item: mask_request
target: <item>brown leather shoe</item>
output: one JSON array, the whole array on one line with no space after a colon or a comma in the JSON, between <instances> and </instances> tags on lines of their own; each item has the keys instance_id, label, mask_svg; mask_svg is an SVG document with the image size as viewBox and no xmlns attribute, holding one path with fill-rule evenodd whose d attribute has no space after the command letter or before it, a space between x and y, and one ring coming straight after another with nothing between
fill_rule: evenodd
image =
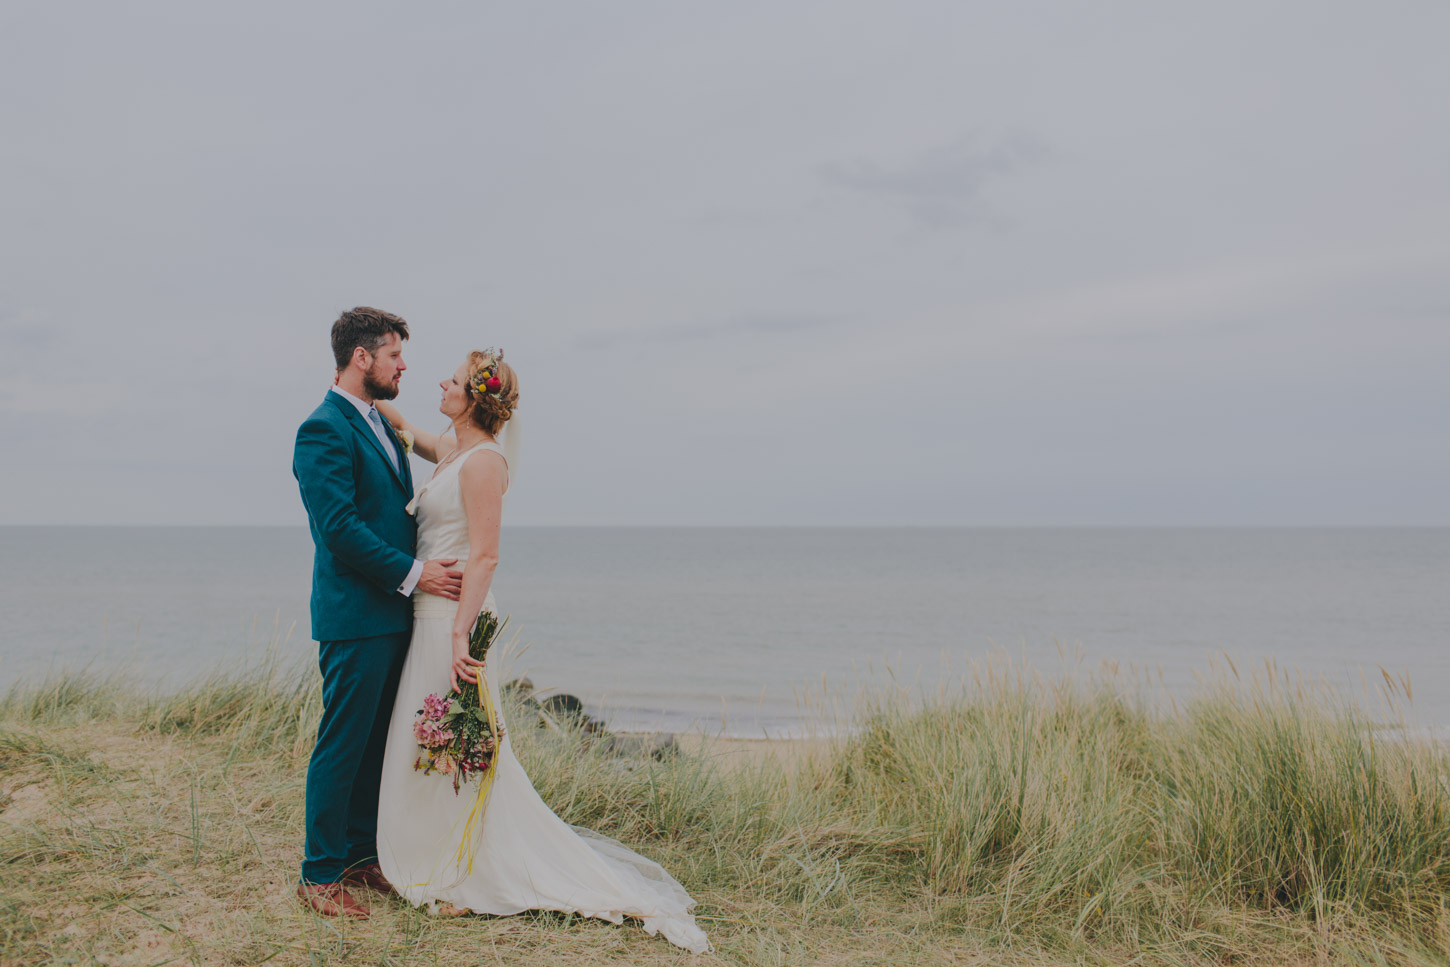
<instances>
[{"instance_id":1,"label":"brown leather shoe","mask_svg":"<svg viewBox=\"0 0 1450 967\"><path fill-rule=\"evenodd\" d=\"M341 883L311 884L300 882L295 890L301 902L319 915L333 917L342 916L357 919L367 919L370 915L369 909L352 897L343 887Z\"/></svg>"},{"instance_id":2,"label":"brown leather shoe","mask_svg":"<svg viewBox=\"0 0 1450 967\"><path fill-rule=\"evenodd\" d=\"M363 887L385 894L393 893L394 889L383 873L378 862L373 862L352 868L344 873L341 882L349 886Z\"/></svg>"}]
</instances>

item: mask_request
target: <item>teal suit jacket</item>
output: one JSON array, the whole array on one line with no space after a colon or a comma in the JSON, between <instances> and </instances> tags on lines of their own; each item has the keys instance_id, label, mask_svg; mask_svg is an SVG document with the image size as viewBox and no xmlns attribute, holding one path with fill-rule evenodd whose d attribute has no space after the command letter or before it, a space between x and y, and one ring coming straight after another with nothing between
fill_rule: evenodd
<instances>
[{"instance_id":1,"label":"teal suit jacket","mask_svg":"<svg viewBox=\"0 0 1450 967\"><path fill-rule=\"evenodd\" d=\"M315 547L311 608L312 636L317 641L339 641L408 631L412 620L412 601L397 591L414 564L416 522L404 509L414 489L406 453L389 426L386 431L394 442L401 467L396 471L370 425L349 401L329 389L325 399L300 427L295 442L293 468L307 512Z\"/></svg>"}]
</instances>

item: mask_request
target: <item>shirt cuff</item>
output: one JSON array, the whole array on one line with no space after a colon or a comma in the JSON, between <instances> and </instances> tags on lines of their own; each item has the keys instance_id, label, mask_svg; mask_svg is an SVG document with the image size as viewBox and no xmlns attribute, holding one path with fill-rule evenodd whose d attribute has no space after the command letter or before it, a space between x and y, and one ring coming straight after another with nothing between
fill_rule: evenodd
<instances>
[{"instance_id":1,"label":"shirt cuff","mask_svg":"<svg viewBox=\"0 0 1450 967\"><path fill-rule=\"evenodd\" d=\"M419 581L424 567L424 562L415 559L415 560L407 576L401 586L397 589L399 593L407 597L411 596Z\"/></svg>"}]
</instances>

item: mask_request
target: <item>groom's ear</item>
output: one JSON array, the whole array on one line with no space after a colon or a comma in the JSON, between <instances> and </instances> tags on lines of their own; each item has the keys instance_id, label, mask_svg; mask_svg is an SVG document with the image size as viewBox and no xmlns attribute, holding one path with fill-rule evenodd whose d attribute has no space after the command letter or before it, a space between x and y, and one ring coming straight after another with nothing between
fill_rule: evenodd
<instances>
[{"instance_id":1,"label":"groom's ear","mask_svg":"<svg viewBox=\"0 0 1450 967\"><path fill-rule=\"evenodd\" d=\"M365 371L368 367L370 353L362 346L358 346L353 349L352 356L350 360L350 365L360 365Z\"/></svg>"}]
</instances>

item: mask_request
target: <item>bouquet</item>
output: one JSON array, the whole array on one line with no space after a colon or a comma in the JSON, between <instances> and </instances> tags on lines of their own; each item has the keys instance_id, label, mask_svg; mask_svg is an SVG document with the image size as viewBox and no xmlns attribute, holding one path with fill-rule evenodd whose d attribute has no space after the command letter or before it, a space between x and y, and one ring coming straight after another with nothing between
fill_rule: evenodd
<instances>
[{"instance_id":1,"label":"bouquet","mask_svg":"<svg viewBox=\"0 0 1450 967\"><path fill-rule=\"evenodd\" d=\"M435 772L451 776L455 794L459 793L461 784L490 771L495 763L503 730L491 701L482 668L476 668L476 683L461 682L459 691L429 694L424 700L424 707L416 713L413 732L422 751L413 767L426 775ZM503 626L494 614L485 611L480 614L469 634L469 656L482 662ZM480 798L491 783L485 782Z\"/></svg>"}]
</instances>

